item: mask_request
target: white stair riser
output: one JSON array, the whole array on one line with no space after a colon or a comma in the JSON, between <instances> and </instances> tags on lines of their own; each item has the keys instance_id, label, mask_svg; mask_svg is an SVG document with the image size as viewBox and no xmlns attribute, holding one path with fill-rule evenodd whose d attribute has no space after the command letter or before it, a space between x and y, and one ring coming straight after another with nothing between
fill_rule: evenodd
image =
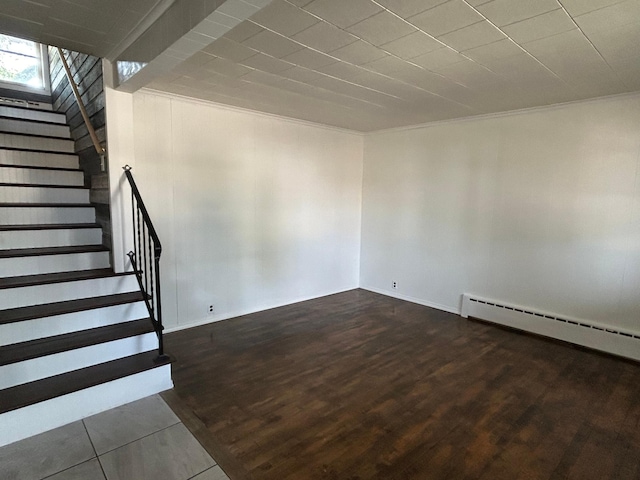
<instances>
[{"instance_id":1,"label":"white stair riser","mask_svg":"<svg viewBox=\"0 0 640 480\"><path fill-rule=\"evenodd\" d=\"M35 166L57 168L79 168L79 160L76 155L21 151L22 150L12 150L0 149L0 164L10 165Z\"/></svg>"},{"instance_id":2,"label":"white stair riser","mask_svg":"<svg viewBox=\"0 0 640 480\"><path fill-rule=\"evenodd\" d=\"M0 289L0 308L6 309L64 301L139 291L139 285L134 275L108 277L57 283Z\"/></svg>"},{"instance_id":3,"label":"white stair riser","mask_svg":"<svg viewBox=\"0 0 640 480\"><path fill-rule=\"evenodd\" d=\"M136 336L76 349L7 365L0 366L0 389L7 388L53 376L136 354L158 349L158 341L155 332Z\"/></svg>"},{"instance_id":4,"label":"white stair riser","mask_svg":"<svg viewBox=\"0 0 640 480\"><path fill-rule=\"evenodd\" d=\"M102 240L102 229L97 228L75 229L28 230L0 231L0 250L31 248L40 248L66 246L97 245L101 244Z\"/></svg>"},{"instance_id":5,"label":"white stair riser","mask_svg":"<svg viewBox=\"0 0 640 480\"><path fill-rule=\"evenodd\" d=\"M30 150L35 150L61 152L72 153L74 152L74 142L70 140L19 135L10 133L0 133L0 146Z\"/></svg>"},{"instance_id":6,"label":"white stair riser","mask_svg":"<svg viewBox=\"0 0 640 480\"><path fill-rule=\"evenodd\" d=\"M84 176L82 171L47 170L43 169L36 169L13 167L2 167L0 170L0 183L21 184L51 185L84 186Z\"/></svg>"},{"instance_id":7,"label":"white stair riser","mask_svg":"<svg viewBox=\"0 0 640 480\"><path fill-rule=\"evenodd\" d=\"M21 108L15 108L4 105L0 105L0 116L6 117L27 119L65 124L66 122L66 118L64 114L50 112L46 112Z\"/></svg>"},{"instance_id":8,"label":"white stair riser","mask_svg":"<svg viewBox=\"0 0 640 480\"><path fill-rule=\"evenodd\" d=\"M0 346L7 345L79 331L145 318L149 315L144 301L100 308L49 317L45 317L0 325Z\"/></svg>"},{"instance_id":9,"label":"white stair riser","mask_svg":"<svg viewBox=\"0 0 640 480\"><path fill-rule=\"evenodd\" d=\"M0 258L0 270L2 276L5 277L51 273L55 273L103 268L109 268L109 254L105 251L99 252L76 253L70 254L50 255L4 258Z\"/></svg>"},{"instance_id":10,"label":"white stair riser","mask_svg":"<svg viewBox=\"0 0 640 480\"><path fill-rule=\"evenodd\" d=\"M0 418L0 447L110 409L173 388L170 364L149 370L46 401L2 414Z\"/></svg>"},{"instance_id":11,"label":"white stair riser","mask_svg":"<svg viewBox=\"0 0 640 480\"><path fill-rule=\"evenodd\" d=\"M67 188L27 187L22 187L0 186L0 203L64 203L89 204L89 189Z\"/></svg>"},{"instance_id":12,"label":"white stair riser","mask_svg":"<svg viewBox=\"0 0 640 480\"><path fill-rule=\"evenodd\" d=\"M66 139L70 139L70 133L68 125L54 125L47 123L34 122L15 119L0 118L0 131L6 132L23 133L58 137Z\"/></svg>"},{"instance_id":13,"label":"white stair riser","mask_svg":"<svg viewBox=\"0 0 640 480\"><path fill-rule=\"evenodd\" d=\"M0 225L23 225L56 224L81 223L95 223L95 209L91 207L0 207Z\"/></svg>"}]
</instances>

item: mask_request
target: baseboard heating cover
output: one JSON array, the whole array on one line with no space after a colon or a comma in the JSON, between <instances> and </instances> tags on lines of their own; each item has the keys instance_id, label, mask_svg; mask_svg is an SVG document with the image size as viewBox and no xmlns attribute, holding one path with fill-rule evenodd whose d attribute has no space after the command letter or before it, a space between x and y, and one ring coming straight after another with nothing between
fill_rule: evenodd
<instances>
[{"instance_id":1,"label":"baseboard heating cover","mask_svg":"<svg viewBox=\"0 0 640 480\"><path fill-rule=\"evenodd\" d=\"M463 294L461 314L464 318L472 317L491 322L572 343L636 360L640 360L640 332L634 332L592 322L555 314L484 298L470 294Z\"/></svg>"}]
</instances>

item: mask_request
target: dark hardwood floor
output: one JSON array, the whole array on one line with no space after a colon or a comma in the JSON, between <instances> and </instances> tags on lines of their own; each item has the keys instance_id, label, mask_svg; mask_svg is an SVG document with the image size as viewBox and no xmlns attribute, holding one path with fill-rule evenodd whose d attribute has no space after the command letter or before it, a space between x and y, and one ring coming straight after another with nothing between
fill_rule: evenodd
<instances>
[{"instance_id":1,"label":"dark hardwood floor","mask_svg":"<svg viewBox=\"0 0 640 480\"><path fill-rule=\"evenodd\" d=\"M174 358L173 371L175 391L165 396L233 480L250 479L291 480L324 479L489 479L640 479L640 364L510 331L366 291L356 290L167 335L167 350Z\"/></svg>"}]
</instances>

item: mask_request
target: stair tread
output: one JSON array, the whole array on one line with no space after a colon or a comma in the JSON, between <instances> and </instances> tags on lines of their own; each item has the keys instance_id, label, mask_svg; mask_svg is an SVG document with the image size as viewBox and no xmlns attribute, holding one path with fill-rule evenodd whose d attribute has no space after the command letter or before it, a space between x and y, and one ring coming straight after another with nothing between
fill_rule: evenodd
<instances>
[{"instance_id":1,"label":"stair tread","mask_svg":"<svg viewBox=\"0 0 640 480\"><path fill-rule=\"evenodd\" d=\"M11 135L15 135L31 137L36 137L48 139L59 140L73 142L73 140L70 136L66 137L55 136L55 135L38 134L23 132L17 132L2 130L0 130L0 134Z\"/></svg>"},{"instance_id":2,"label":"stair tread","mask_svg":"<svg viewBox=\"0 0 640 480\"><path fill-rule=\"evenodd\" d=\"M156 350L126 357L58 375L40 380L9 388L0 391L0 414L67 394L155 368L170 363L168 358L158 358Z\"/></svg>"},{"instance_id":3,"label":"stair tread","mask_svg":"<svg viewBox=\"0 0 640 480\"><path fill-rule=\"evenodd\" d=\"M59 155L67 155L71 156L78 157L77 153L69 152L64 152L52 150L42 149L37 149L0 145L0 150L6 150L17 151L28 152L39 153Z\"/></svg>"},{"instance_id":4,"label":"stair tread","mask_svg":"<svg viewBox=\"0 0 640 480\"><path fill-rule=\"evenodd\" d=\"M26 122L47 125L64 127L68 127L67 123L62 123L49 120L34 119L7 115L0 115L0 120L6 120L22 122ZM0 104L0 107L5 105ZM55 112L48 112L51 113L57 113Z\"/></svg>"},{"instance_id":5,"label":"stair tread","mask_svg":"<svg viewBox=\"0 0 640 480\"><path fill-rule=\"evenodd\" d=\"M64 208L71 208L69 207L78 208L91 208L94 206L90 204L59 203L16 203L0 202L0 207L13 207L18 208L35 207L39 208L43 207Z\"/></svg>"},{"instance_id":6,"label":"stair tread","mask_svg":"<svg viewBox=\"0 0 640 480\"><path fill-rule=\"evenodd\" d=\"M58 335L0 347L0 366L19 362L98 344L153 332L153 326L150 318L145 318L91 329Z\"/></svg>"},{"instance_id":7,"label":"stair tread","mask_svg":"<svg viewBox=\"0 0 640 480\"><path fill-rule=\"evenodd\" d=\"M81 245L79 246L67 246L55 247L31 248L0 250L0 258L8 258L28 256L56 255L78 253L90 253L95 252L108 251L108 248L102 245Z\"/></svg>"},{"instance_id":8,"label":"stair tread","mask_svg":"<svg viewBox=\"0 0 640 480\"><path fill-rule=\"evenodd\" d=\"M85 223L67 224L61 223L63 224L36 224L14 225L0 225L0 231L6 231L19 230L23 231L38 230L46 230L50 229L54 230L65 229L86 229L101 228L100 224L94 223Z\"/></svg>"},{"instance_id":9,"label":"stair tread","mask_svg":"<svg viewBox=\"0 0 640 480\"><path fill-rule=\"evenodd\" d=\"M21 287L45 284L59 283L72 281L105 278L120 276L132 275L133 272L116 273L110 268L87 270L41 274L30 275L11 277L0 278L0 289Z\"/></svg>"},{"instance_id":10,"label":"stair tread","mask_svg":"<svg viewBox=\"0 0 640 480\"><path fill-rule=\"evenodd\" d=\"M53 316L117 305L136 302L144 300L143 294L139 291L124 293L59 302L0 310L0 324L6 324L29 320L37 318Z\"/></svg>"},{"instance_id":11,"label":"stair tread","mask_svg":"<svg viewBox=\"0 0 640 480\"><path fill-rule=\"evenodd\" d=\"M24 169L41 170L54 171L77 172L81 172L83 171L79 168L52 167L44 166L17 165L15 164L0 164L0 168L13 168ZM68 155L74 155L73 153Z\"/></svg>"},{"instance_id":12,"label":"stair tread","mask_svg":"<svg viewBox=\"0 0 640 480\"><path fill-rule=\"evenodd\" d=\"M64 114L56 111L44 108L34 106L30 106L22 104L13 104L8 102L4 102L0 101L0 106L3 107L20 109L29 111L33 111L49 113L64 116Z\"/></svg>"},{"instance_id":13,"label":"stair tread","mask_svg":"<svg viewBox=\"0 0 640 480\"><path fill-rule=\"evenodd\" d=\"M82 185L76 186L78 185L72 185L50 184L31 184L9 183L4 183L0 182L0 187L8 187L31 188L43 188L66 189L80 189L89 190L90 188L86 186Z\"/></svg>"}]
</instances>

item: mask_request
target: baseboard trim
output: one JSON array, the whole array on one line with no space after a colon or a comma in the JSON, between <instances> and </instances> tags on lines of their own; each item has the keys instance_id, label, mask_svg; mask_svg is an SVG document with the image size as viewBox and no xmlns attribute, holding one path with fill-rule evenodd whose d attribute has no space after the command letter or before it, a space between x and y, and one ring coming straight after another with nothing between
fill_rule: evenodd
<instances>
[{"instance_id":1,"label":"baseboard trim","mask_svg":"<svg viewBox=\"0 0 640 480\"><path fill-rule=\"evenodd\" d=\"M251 309L235 311L236 312L227 312L191 322L187 324L166 328L163 333L167 334L187 329L236 318L242 316L260 312L297 303L315 299L346 292L359 288L356 286L351 287L317 295L301 297L284 303L279 303L261 306Z\"/></svg>"}]
</instances>

